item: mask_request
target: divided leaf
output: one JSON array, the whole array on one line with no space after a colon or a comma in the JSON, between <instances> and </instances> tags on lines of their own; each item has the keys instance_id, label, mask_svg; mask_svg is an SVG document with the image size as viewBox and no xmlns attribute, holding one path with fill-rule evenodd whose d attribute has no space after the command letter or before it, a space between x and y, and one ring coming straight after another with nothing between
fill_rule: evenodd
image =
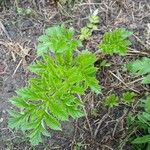
<instances>
[{"instance_id":1,"label":"divided leaf","mask_svg":"<svg viewBox=\"0 0 150 150\"><path fill-rule=\"evenodd\" d=\"M49 114L46 113L45 116L45 121L46 123L51 129L56 130L61 130L61 126L59 122L53 117Z\"/></svg>"},{"instance_id":2,"label":"divided leaf","mask_svg":"<svg viewBox=\"0 0 150 150\"><path fill-rule=\"evenodd\" d=\"M141 58L143 59L138 59L134 61L129 63L128 65L127 63L127 68L132 74L139 75L137 76L143 75L144 77L142 81L143 84L150 84L150 58L146 57Z\"/></svg>"},{"instance_id":3,"label":"divided leaf","mask_svg":"<svg viewBox=\"0 0 150 150\"><path fill-rule=\"evenodd\" d=\"M114 31L110 32L105 32L104 36L101 42L98 47L99 47L100 51L103 53L112 55L114 54L125 55L127 52L128 47L132 44L131 43L127 38L131 36L132 34L132 32L130 32L123 28L118 28L120 29L115 29Z\"/></svg>"},{"instance_id":4,"label":"divided leaf","mask_svg":"<svg viewBox=\"0 0 150 150\"><path fill-rule=\"evenodd\" d=\"M99 9L96 9L93 14L89 17L89 23L87 23L87 25L85 27L81 28L81 33L79 38L81 41L88 40L91 36L93 31L97 29L97 24L99 23L98 10Z\"/></svg>"},{"instance_id":5,"label":"divided leaf","mask_svg":"<svg viewBox=\"0 0 150 150\"><path fill-rule=\"evenodd\" d=\"M55 53L61 53L67 51L72 51L74 50L81 45L80 41L74 39L74 29L72 28L67 29L67 28L62 25L63 26L57 26L51 27L45 30L45 31L44 35L40 36L39 39L39 43L37 47L37 52L38 56L40 56L49 51Z\"/></svg>"},{"instance_id":6,"label":"divided leaf","mask_svg":"<svg viewBox=\"0 0 150 150\"><path fill-rule=\"evenodd\" d=\"M96 93L100 93L100 87L98 82L96 78L96 74L97 68L95 68L94 64L96 60L96 56L88 51L83 51L74 56L74 52L79 45L80 42L73 38L74 32L73 28L67 29L63 26L56 26L46 30L44 35L39 38L40 43L39 44L38 55L41 56L42 54L42 59L31 65L29 68L35 74L34 78L29 79L28 84L26 87L20 89L16 92L18 96L14 96L10 101L20 112L10 112L10 118L9 123L10 127L23 130L28 133L28 137L29 137L32 144L35 145L42 141L41 135L49 136L47 129L48 127L54 130L61 130L61 121L68 121L69 117L78 118L84 116L83 109L83 104L77 97L77 95L82 94L89 88ZM49 50L51 51L51 55L45 54Z\"/></svg>"},{"instance_id":7,"label":"divided leaf","mask_svg":"<svg viewBox=\"0 0 150 150\"><path fill-rule=\"evenodd\" d=\"M133 102L134 101L134 97L137 95L133 92L127 92L123 93L122 101L127 104L129 104Z\"/></svg>"},{"instance_id":8,"label":"divided leaf","mask_svg":"<svg viewBox=\"0 0 150 150\"><path fill-rule=\"evenodd\" d=\"M114 94L110 94L112 95L107 96L104 102L105 105L111 108L115 106L118 106L119 102L118 104L118 97Z\"/></svg>"},{"instance_id":9,"label":"divided leaf","mask_svg":"<svg viewBox=\"0 0 150 150\"><path fill-rule=\"evenodd\" d=\"M150 142L150 135L144 135L146 136L139 137L135 139L134 139L132 143L135 144L139 144L146 143Z\"/></svg>"},{"instance_id":10,"label":"divided leaf","mask_svg":"<svg viewBox=\"0 0 150 150\"><path fill-rule=\"evenodd\" d=\"M142 101L144 104L144 108L146 112L150 113L150 96L147 96L146 99L142 100Z\"/></svg>"}]
</instances>

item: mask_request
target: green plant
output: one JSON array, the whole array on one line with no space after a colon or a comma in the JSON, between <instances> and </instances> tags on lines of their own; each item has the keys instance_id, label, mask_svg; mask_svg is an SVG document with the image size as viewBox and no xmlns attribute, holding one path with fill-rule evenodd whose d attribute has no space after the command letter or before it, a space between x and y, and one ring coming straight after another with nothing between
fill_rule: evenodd
<instances>
[{"instance_id":1,"label":"green plant","mask_svg":"<svg viewBox=\"0 0 150 150\"><path fill-rule=\"evenodd\" d=\"M46 53L50 50L51 52L52 53L64 55L62 54L65 53L65 55L68 55L66 61L70 62L72 60L67 60L68 59L73 58L73 56L70 57L70 56L77 48L78 47L82 45L80 41L73 38L74 34L74 29L72 28L66 29L62 24L61 28L60 26L56 26L46 29L43 35L40 36L38 40L39 42L37 48L37 55L40 56Z\"/></svg>"},{"instance_id":2,"label":"green plant","mask_svg":"<svg viewBox=\"0 0 150 150\"><path fill-rule=\"evenodd\" d=\"M125 92L124 94L123 92L122 99L123 103L128 104L130 104L134 101L134 97L137 95L133 92Z\"/></svg>"},{"instance_id":3,"label":"green plant","mask_svg":"<svg viewBox=\"0 0 150 150\"><path fill-rule=\"evenodd\" d=\"M85 27L81 28L81 34L79 38L81 41L86 40L88 40L91 36L93 31L97 29L97 25L99 22L99 17L97 16L98 12L98 10L95 10L93 14L89 17L89 22Z\"/></svg>"},{"instance_id":4,"label":"green plant","mask_svg":"<svg viewBox=\"0 0 150 150\"><path fill-rule=\"evenodd\" d=\"M107 96L104 102L105 105L111 108L115 106L118 106L119 104L119 97L118 96L114 94L111 94ZM133 102L134 98L136 95L134 92L125 92L124 94L123 92L122 98L121 98L123 103L127 104L131 104Z\"/></svg>"},{"instance_id":5,"label":"green plant","mask_svg":"<svg viewBox=\"0 0 150 150\"><path fill-rule=\"evenodd\" d=\"M125 55L127 52L128 47L132 44L131 43L127 38L132 35L132 32L130 32L123 28L118 28L120 29L115 29L114 31L110 32L105 32L104 36L101 42L98 46L98 47L102 53L113 55L114 54Z\"/></svg>"},{"instance_id":6,"label":"green plant","mask_svg":"<svg viewBox=\"0 0 150 150\"><path fill-rule=\"evenodd\" d=\"M134 139L132 143L135 144L143 144L148 143L147 147L148 146L149 148L150 144L150 97L149 95L146 99L142 100L142 105L141 105L144 109L144 111L138 114L137 117L137 122L136 120L139 129L143 129L145 131L145 135L144 135L140 137L136 137L138 138Z\"/></svg>"},{"instance_id":7,"label":"green plant","mask_svg":"<svg viewBox=\"0 0 150 150\"><path fill-rule=\"evenodd\" d=\"M115 106L118 106L119 102L118 104L118 97L114 94L109 94L111 95L107 96L104 102L105 105L111 108Z\"/></svg>"},{"instance_id":8,"label":"green plant","mask_svg":"<svg viewBox=\"0 0 150 150\"><path fill-rule=\"evenodd\" d=\"M88 51L83 51L79 53L75 53L76 48L80 47L80 42L74 38L74 31L72 28L68 29L63 26L56 26L49 28L45 31L45 34L39 37L38 52L37 50L38 56L42 57L40 61L38 61L30 66L29 68L31 72L35 73L35 78L31 78L28 82L27 86L17 91L17 96L12 97L10 101L19 111L11 110L9 111L10 117L9 121L9 125L11 128L20 129L27 133L28 138L29 137L32 144L35 145L42 141L41 135L49 136L47 129L50 128L56 130L61 130L61 126L60 122L68 120L70 116L74 118L80 117L84 115L82 109L85 105L78 99L77 95L83 95L87 88L91 88L93 92L100 93L100 87L96 79L95 75L97 70L94 66L94 62L96 61L96 56ZM50 55L46 54L50 51Z\"/></svg>"},{"instance_id":9,"label":"green plant","mask_svg":"<svg viewBox=\"0 0 150 150\"><path fill-rule=\"evenodd\" d=\"M130 132L130 138L128 139L134 146L136 148L142 149L149 150L150 146L150 96L147 96L146 99L139 100L141 101L140 107L141 111L140 112L135 114L130 112L128 115L127 123L128 127L128 132Z\"/></svg>"},{"instance_id":10,"label":"green plant","mask_svg":"<svg viewBox=\"0 0 150 150\"><path fill-rule=\"evenodd\" d=\"M33 13L33 10L30 8L25 8L17 7L17 13L21 15L28 15Z\"/></svg>"},{"instance_id":11,"label":"green plant","mask_svg":"<svg viewBox=\"0 0 150 150\"><path fill-rule=\"evenodd\" d=\"M147 98L143 100L141 100L142 104L140 106L141 111L140 112L136 114L128 115L128 123L129 131L134 131L132 130L136 129L134 133L132 135L131 133L132 144L134 144L134 146L142 149L149 150L150 148L150 96L147 96ZM139 76L143 76L141 84L149 84L150 82L150 58L146 57L142 57L144 58L138 59L136 60L131 62L126 65L127 70L131 72L134 75ZM139 135L135 134L135 132L140 132L137 134ZM142 133L140 136L139 133L143 132Z\"/></svg>"},{"instance_id":12,"label":"green plant","mask_svg":"<svg viewBox=\"0 0 150 150\"><path fill-rule=\"evenodd\" d=\"M98 68L105 69L103 68L108 67L112 65L108 62L106 61L108 60L103 60L99 63Z\"/></svg>"},{"instance_id":13,"label":"green plant","mask_svg":"<svg viewBox=\"0 0 150 150\"><path fill-rule=\"evenodd\" d=\"M146 57L143 57L143 58L135 60L136 61L130 62L130 63L125 66L127 66L127 70L128 70L133 74L138 76L142 75L143 76L142 83L143 84L150 84L150 58Z\"/></svg>"}]
</instances>

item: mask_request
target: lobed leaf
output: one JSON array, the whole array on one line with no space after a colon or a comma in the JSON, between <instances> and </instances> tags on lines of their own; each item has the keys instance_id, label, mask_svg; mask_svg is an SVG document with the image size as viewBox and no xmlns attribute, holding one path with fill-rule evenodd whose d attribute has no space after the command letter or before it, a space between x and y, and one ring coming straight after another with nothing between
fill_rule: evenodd
<instances>
[{"instance_id":1,"label":"lobed leaf","mask_svg":"<svg viewBox=\"0 0 150 150\"><path fill-rule=\"evenodd\" d=\"M17 95L10 100L12 104L20 110L20 112L10 112L11 117L9 121L10 127L20 129L28 133L28 137L29 137L32 144L35 145L42 141L41 135L49 135L46 129L48 127L54 130L61 130L61 121L68 121L69 117L78 118L84 116L83 109L84 104L75 96L79 94L84 94L87 89L90 88L95 92L98 93L100 92L100 87L98 82L96 79L96 74L97 68L93 67L96 60L96 56L88 51L81 52L76 55L73 53L80 44L80 42L73 38L74 34L74 30L72 28L68 29L63 26L55 26L57 27L48 28L45 32L39 39L39 45L40 49L37 50L38 55L43 57L38 61L31 65L29 68L31 72L35 73L34 78L30 78L26 87L22 88L17 91ZM52 55L45 54L50 51Z\"/></svg>"},{"instance_id":2,"label":"lobed leaf","mask_svg":"<svg viewBox=\"0 0 150 150\"><path fill-rule=\"evenodd\" d=\"M125 55L127 52L128 47L132 44L131 43L127 38L132 35L132 32L130 32L123 28L118 28L120 29L115 29L114 31L110 32L105 32L104 36L101 42L98 46L98 47L101 51L103 53L112 55L114 54Z\"/></svg>"},{"instance_id":3,"label":"lobed leaf","mask_svg":"<svg viewBox=\"0 0 150 150\"><path fill-rule=\"evenodd\" d=\"M150 135L144 135L146 136L139 137L133 140L132 143L135 144L140 144L150 142Z\"/></svg>"}]
</instances>

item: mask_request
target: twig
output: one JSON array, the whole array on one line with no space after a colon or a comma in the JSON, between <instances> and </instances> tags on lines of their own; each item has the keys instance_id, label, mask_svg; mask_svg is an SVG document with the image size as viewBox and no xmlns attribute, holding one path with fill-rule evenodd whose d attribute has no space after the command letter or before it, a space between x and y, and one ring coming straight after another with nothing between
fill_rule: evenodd
<instances>
[{"instance_id":1,"label":"twig","mask_svg":"<svg viewBox=\"0 0 150 150\"><path fill-rule=\"evenodd\" d=\"M13 77L21 64L23 60L23 57L18 64L12 75L12 77Z\"/></svg>"},{"instance_id":2,"label":"twig","mask_svg":"<svg viewBox=\"0 0 150 150\"><path fill-rule=\"evenodd\" d=\"M102 146L110 150L114 150L112 148L106 145L104 145Z\"/></svg>"},{"instance_id":3,"label":"twig","mask_svg":"<svg viewBox=\"0 0 150 150\"><path fill-rule=\"evenodd\" d=\"M123 115L119 118L116 120L116 122L112 135L114 137L116 130L118 125L125 116L127 115L128 111L129 110L125 110Z\"/></svg>"},{"instance_id":4,"label":"twig","mask_svg":"<svg viewBox=\"0 0 150 150\"><path fill-rule=\"evenodd\" d=\"M89 8L91 15L92 13L92 9L90 4L91 2L92 1L88 0Z\"/></svg>"},{"instance_id":5,"label":"twig","mask_svg":"<svg viewBox=\"0 0 150 150\"><path fill-rule=\"evenodd\" d=\"M1 21L0 22L0 26L3 31L6 35L9 40L12 41L12 40L9 35Z\"/></svg>"},{"instance_id":6,"label":"twig","mask_svg":"<svg viewBox=\"0 0 150 150\"><path fill-rule=\"evenodd\" d=\"M137 79L128 83L125 84L130 85L143 80L144 78L143 77L138 79Z\"/></svg>"},{"instance_id":7,"label":"twig","mask_svg":"<svg viewBox=\"0 0 150 150\"><path fill-rule=\"evenodd\" d=\"M136 50L132 48L127 48L132 51L127 51L130 53L134 53L138 54L147 55L149 56L150 54L145 52L139 51Z\"/></svg>"},{"instance_id":8,"label":"twig","mask_svg":"<svg viewBox=\"0 0 150 150\"><path fill-rule=\"evenodd\" d=\"M116 78L123 84L131 90L139 94L140 94L140 92L130 87L122 80L116 75L112 72L110 70L109 73L110 73Z\"/></svg>"},{"instance_id":9,"label":"twig","mask_svg":"<svg viewBox=\"0 0 150 150\"><path fill-rule=\"evenodd\" d=\"M100 118L100 122L99 120L98 125L94 133L94 138L95 138L97 134L102 123L108 116L108 114L105 114L102 118L101 120Z\"/></svg>"},{"instance_id":10,"label":"twig","mask_svg":"<svg viewBox=\"0 0 150 150\"><path fill-rule=\"evenodd\" d=\"M148 47L147 46L140 38L133 34L133 35L137 40L140 44L142 44L148 51Z\"/></svg>"},{"instance_id":11,"label":"twig","mask_svg":"<svg viewBox=\"0 0 150 150\"><path fill-rule=\"evenodd\" d=\"M86 120L91 134L91 137L93 137L93 133L92 128L90 124L90 122L88 118L86 110L84 106L83 107L83 112L84 110ZM81 96L79 94L78 96L79 98L82 103L82 101Z\"/></svg>"}]
</instances>

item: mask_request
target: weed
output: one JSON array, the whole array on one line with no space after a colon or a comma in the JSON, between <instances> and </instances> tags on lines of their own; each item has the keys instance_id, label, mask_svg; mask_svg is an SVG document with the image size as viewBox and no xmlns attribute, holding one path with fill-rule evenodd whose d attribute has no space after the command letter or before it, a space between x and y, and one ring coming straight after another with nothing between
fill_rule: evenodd
<instances>
[{"instance_id":1,"label":"weed","mask_svg":"<svg viewBox=\"0 0 150 150\"><path fill-rule=\"evenodd\" d=\"M140 144L140 147L143 149L149 150L150 148L150 97L148 93L147 99L141 100L142 103L140 107L144 109L144 110L140 112L135 116L137 117L132 117L130 114L130 121L128 121L128 125L130 129L133 129L135 125L136 127L137 125L137 131L138 131L142 130L143 132L142 136L136 137L133 134L132 137L134 137L134 141L133 139L132 144ZM127 63L127 69L133 74L138 76L142 75L143 76L141 84L150 84L150 59L146 57L143 57L143 58L139 60L139 59L129 63L128 65Z\"/></svg>"},{"instance_id":2,"label":"weed","mask_svg":"<svg viewBox=\"0 0 150 150\"><path fill-rule=\"evenodd\" d=\"M81 29L81 34L79 38L81 41L86 40L88 40L91 36L93 31L97 29L97 25L99 22L99 17L97 16L98 12L98 10L95 10L93 14L89 17L89 23L87 24L88 25L82 28Z\"/></svg>"},{"instance_id":3,"label":"weed","mask_svg":"<svg viewBox=\"0 0 150 150\"><path fill-rule=\"evenodd\" d=\"M33 10L30 8L25 8L17 7L17 13L20 15L29 15L33 13Z\"/></svg>"},{"instance_id":4,"label":"weed","mask_svg":"<svg viewBox=\"0 0 150 150\"><path fill-rule=\"evenodd\" d=\"M127 38L132 35L132 32L130 32L123 28L118 28L120 29L115 29L115 30L111 32L107 32L105 33L103 38L101 42L98 46L98 47L102 53L113 55L114 54L124 55L128 52L127 51L129 45L130 47L131 43Z\"/></svg>"},{"instance_id":5,"label":"weed","mask_svg":"<svg viewBox=\"0 0 150 150\"><path fill-rule=\"evenodd\" d=\"M130 104L134 101L134 97L137 95L133 92L125 92L124 94L123 92L122 101L122 102L126 104Z\"/></svg>"},{"instance_id":6,"label":"weed","mask_svg":"<svg viewBox=\"0 0 150 150\"><path fill-rule=\"evenodd\" d=\"M107 96L104 102L105 105L111 108L115 106L118 106L120 102L119 101L119 97L118 96L114 94L109 94L111 95ZM122 99L122 103L125 104L130 104L134 101L134 97L137 95L133 92L132 92L126 91L128 92L123 93L121 99Z\"/></svg>"},{"instance_id":7,"label":"weed","mask_svg":"<svg viewBox=\"0 0 150 150\"><path fill-rule=\"evenodd\" d=\"M10 117L9 121L9 125L11 128L20 129L26 132L32 144L35 145L42 141L41 135L49 136L47 129L48 128L55 130L61 130L61 121L67 121L70 116L74 118L78 118L84 115L82 108L84 107L83 103L77 97L77 95L84 95L87 88L91 88L92 91L99 93L100 91L100 87L96 79L96 75L97 68L94 67L94 63L96 60L96 56L88 51L83 51L75 55L74 54L76 48L80 45L79 41L73 38L74 32L72 28L68 29L63 26L55 26L57 27L48 28L43 35L39 38L38 51L37 50L38 56L42 56L42 60L38 61L30 66L29 68L31 72L35 73L35 78L31 78L28 82L28 86L18 90L17 95L11 98L10 102L20 110L19 112L13 110L9 111ZM49 50L51 53L49 56L47 53Z\"/></svg>"},{"instance_id":8,"label":"weed","mask_svg":"<svg viewBox=\"0 0 150 150\"><path fill-rule=\"evenodd\" d=\"M125 66L127 66L127 70L129 70L133 75L142 76L143 76L142 82L140 83L145 84L150 84L150 58L146 57L143 57L143 58L139 60L140 59L134 60L136 61L130 62L130 63Z\"/></svg>"},{"instance_id":9,"label":"weed","mask_svg":"<svg viewBox=\"0 0 150 150\"><path fill-rule=\"evenodd\" d=\"M142 136L140 136L136 135L136 138L133 134L132 137L134 137L134 140L132 140L132 144L135 144L135 146L138 144L140 144L140 147L145 149L148 150L149 150L150 142L150 96L149 96L145 99L141 100L142 103L140 107L143 108L144 108L144 110L140 112L136 115L130 113L128 116L128 126L130 130L134 130L132 129L136 127L138 129L135 131L142 131Z\"/></svg>"},{"instance_id":10,"label":"weed","mask_svg":"<svg viewBox=\"0 0 150 150\"><path fill-rule=\"evenodd\" d=\"M118 97L114 94L110 94L112 95L107 96L104 102L105 105L111 108L115 106L118 106L119 105L118 101Z\"/></svg>"}]
</instances>

